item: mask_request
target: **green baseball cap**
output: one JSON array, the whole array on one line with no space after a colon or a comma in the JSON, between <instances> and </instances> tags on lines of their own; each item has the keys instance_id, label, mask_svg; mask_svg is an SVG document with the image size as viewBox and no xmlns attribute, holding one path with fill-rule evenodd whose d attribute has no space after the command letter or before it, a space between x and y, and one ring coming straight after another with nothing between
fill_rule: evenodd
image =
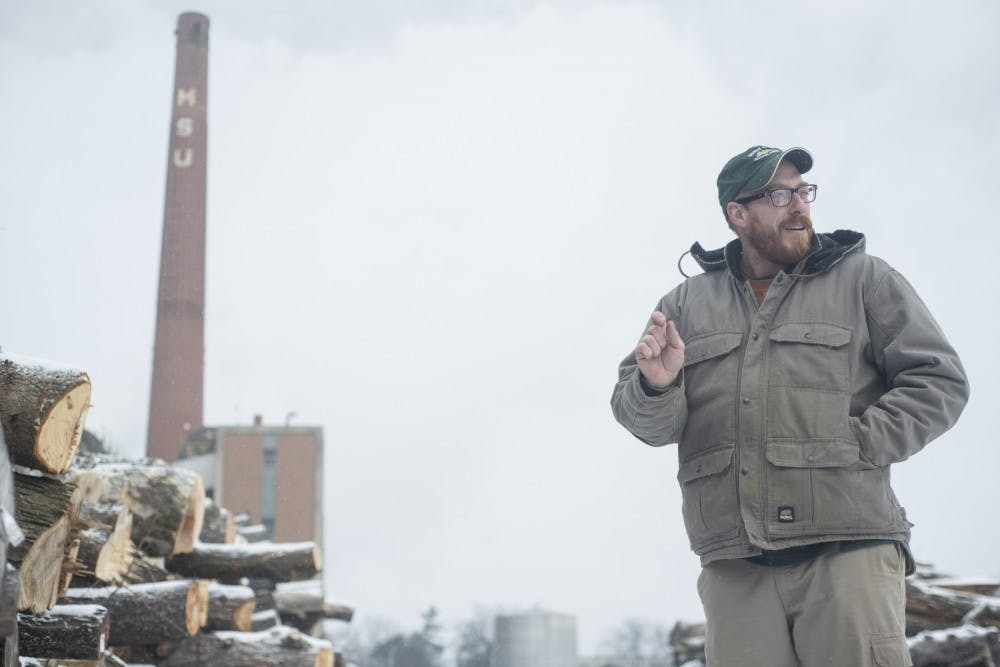
<instances>
[{"instance_id":1,"label":"green baseball cap","mask_svg":"<svg viewBox=\"0 0 1000 667\"><path fill-rule=\"evenodd\" d=\"M719 174L717 181L719 200L725 216L727 204L742 192L750 192L761 189L772 180L781 161L787 157L803 175L811 169L813 162L811 155L806 149L797 147L785 150L763 146L755 146L731 158Z\"/></svg>"}]
</instances>

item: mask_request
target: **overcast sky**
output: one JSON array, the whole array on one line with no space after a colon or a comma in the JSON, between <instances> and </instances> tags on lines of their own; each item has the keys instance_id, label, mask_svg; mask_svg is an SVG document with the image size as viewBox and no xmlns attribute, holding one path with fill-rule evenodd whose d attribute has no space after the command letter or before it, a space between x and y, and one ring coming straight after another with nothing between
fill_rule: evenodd
<instances>
[{"instance_id":1,"label":"overcast sky","mask_svg":"<svg viewBox=\"0 0 1000 667\"><path fill-rule=\"evenodd\" d=\"M868 251L889 261L913 283L959 351L972 381L972 399L958 426L894 472L894 486L912 521L915 556L956 574L1000 576L1000 539L995 526L1000 448L990 415L998 408L996 179L1000 109L1000 5L991 1L830 2L388 1L315 2L52 0L0 4L0 122L5 130L0 168L0 345L8 352L72 363L90 373L95 388L88 426L126 455L144 451L177 15L191 9L210 16L206 424L249 424L257 412L268 422L324 426L327 450L326 580L329 597L354 604L360 616L392 616L415 627L419 610L436 603L448 621L468 615L476 604L545 608L578 615L582 651L590 651L615 623L634 615L664 622L702 618L694 582L699 567L682 529L675 448L648 449L613 421L608 404L618 363L636 341L653 304L679 281L676 258L695 241L716 248L732 238L716 202L715 177L728 157L756 143L810 148L819 195L811 210L818 230L849 228L867 233Z\"/></svg>"}]
</instances>

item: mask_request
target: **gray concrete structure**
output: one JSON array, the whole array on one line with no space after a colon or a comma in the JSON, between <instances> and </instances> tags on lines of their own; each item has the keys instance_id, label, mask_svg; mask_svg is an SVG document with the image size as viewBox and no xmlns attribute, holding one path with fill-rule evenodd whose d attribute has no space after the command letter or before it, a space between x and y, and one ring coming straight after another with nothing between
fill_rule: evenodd
<instances>
[{"instance_id":1,"label":"gray concrete structure","mask_svg":"<svg viewBox=\"0 0 1000 667\"><path fill-rule=\"evenodd\" d=\"M537 610L519 614L497 616L495 623L495 667L577 667L577 643L576 620L574 616Z\"/></svg>"}]
</instances>

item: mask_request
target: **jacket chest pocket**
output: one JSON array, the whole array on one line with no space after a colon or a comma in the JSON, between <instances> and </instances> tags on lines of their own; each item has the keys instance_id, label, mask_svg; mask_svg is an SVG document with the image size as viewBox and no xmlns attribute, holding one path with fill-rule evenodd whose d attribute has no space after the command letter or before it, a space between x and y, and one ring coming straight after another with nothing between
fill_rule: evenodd
<instances>
[{"instance_id":1,"label":"jacket chest pocket","mask_svg":"<svg viewBox=\"0 0 1000 667\"><path fill-rule=\"evenodd\" d=\"M826 391L847 392L849 376L848 344L851 339L851 329L834 324L811 322L789 322L775 327L769 334L770 345L770 387L817 389Z\"/></svg>"},{"instance_id":2,"label":"jacket chest pocket","mask_svg":"<svg viewBox=\"0 0 1000 667\"><path fill-rule=\"evenodd\" d=\"M734 354L743 341L743 332L734 330L726 330L695 336L685 342L684 374L688 401L696 406L734 393L738 367L738 354Z\"/></svg>"}]
</instances>

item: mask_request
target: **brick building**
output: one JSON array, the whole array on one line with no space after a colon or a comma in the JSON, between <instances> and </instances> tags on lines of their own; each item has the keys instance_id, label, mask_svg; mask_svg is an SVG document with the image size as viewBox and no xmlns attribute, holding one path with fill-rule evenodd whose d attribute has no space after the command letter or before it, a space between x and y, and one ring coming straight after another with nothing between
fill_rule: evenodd
<instances>
[{"instance_id":1,"label":"brick building","mask_svg":"<svg viewBox=\"0 0 1000 667\"><path fill-rule=\"evenodd\" d=\"M267 526L269 539L278 542L313 541L323 546L323 432L321 427L264 425L258 416L253 426L218 426L204 428L192 434L186 439L179 459L173 464L201 473L207 494L221 506L235 513L249 513L252 522Z\"/></svg>"}]
</instances>

